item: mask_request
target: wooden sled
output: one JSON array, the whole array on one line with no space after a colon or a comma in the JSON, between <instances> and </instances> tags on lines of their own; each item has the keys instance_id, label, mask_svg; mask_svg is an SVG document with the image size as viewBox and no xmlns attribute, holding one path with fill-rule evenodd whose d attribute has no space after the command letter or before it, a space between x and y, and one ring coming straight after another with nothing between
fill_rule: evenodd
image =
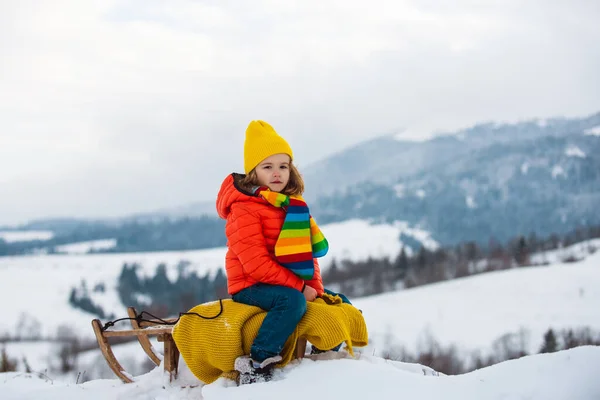
<instances>
[{"instance_id":1,"label":"wooden sled","mask_svg":"<svg viewBox=\"0 0 600 400\"><path fill-rule=\"evenodd\" d=\"M130 383L134 381L134 377L125 371L113 353L108 338L113 337L125 337L136 336L142 348L149 358L158 366L164 361L164 371L168 373L171 382L177 377L178 371L178 365L180 353L172 336L173 325L165 325L165 323L172 323L176 321L176 318L158 320L142 321L138 322L137 313L134 307L128 307L127 312L131 322L132 328L127 330L111 330L103 329L99 319L92 319L92 325L99 347L109 366L112 370L123 382ZM304 337L297 340L295 359L304 358L306 349L307 341ZM157 336L158 341L163 343L163 351L162 355L155 350L150 341L149 336Z\"/></svg>"}]
</instances>

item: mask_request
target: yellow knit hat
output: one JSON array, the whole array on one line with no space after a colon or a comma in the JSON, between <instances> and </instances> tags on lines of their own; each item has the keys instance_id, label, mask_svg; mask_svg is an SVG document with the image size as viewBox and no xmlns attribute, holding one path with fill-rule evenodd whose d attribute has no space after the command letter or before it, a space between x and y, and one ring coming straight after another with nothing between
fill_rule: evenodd
<instances>
[{"instance_id":1,"label":"yellow knit hat","mask_svg":"<svg viewBox=\"0 0 600 400\"><path fill-rule=\"evenodd\" d=\"M293 152L286 140L279 136L272 126L266 122L259 120L255 120L250 122L247 128L244 146L244 167L246 175L251 171L261 162L272 155L281 153L288 154L293 160Z\"/></svg>"}]
</instances>

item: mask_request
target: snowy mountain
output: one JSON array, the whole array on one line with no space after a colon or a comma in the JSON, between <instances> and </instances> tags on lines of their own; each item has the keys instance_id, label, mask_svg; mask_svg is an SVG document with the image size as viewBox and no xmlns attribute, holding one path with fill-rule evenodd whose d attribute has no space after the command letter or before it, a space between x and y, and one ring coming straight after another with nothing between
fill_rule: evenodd
<instances>
[{"instance_id":1,"label":"snowy mountain","mask_svg":"<svg viewBox=\"0 0 600 400\"><path fill-rule=\"evenodd\" d=\"M337 221L352 217L380 221L402 220L431 232L433 238L446 245L467 241L486 243L491 238L504 241L517 235L563 233L576 227L600 223L597 207L600 202L600 136L595 133L600 125L600 113L587 118L524 122L510 125L486 124L420 143L399 142L392 137L383 137L357 146L313 166L305 172L308 188L312 188L313 212L324 222ZM340 183L333 186L329 182Z\"/></svg>"},{"instance_id":2,"label":"snowy mountain","mask_svg":"<svg viewBox=\"0 0 600 400\"><path fill-rule=\"evenodd\" d=\"M516 123L499 123L495 122L481 123L465 129L453 132L438 132L436 137L430 140L419 142L402 140L397 134L379 137L356 145L308 166L302 170L307 189L306 198L313 200L320 196L339 192L363 182L394 185L403 179L421 174L436 168L442 168L449 163L453 163L474 152L492 146L522 142L530 142L541 138L580 135L598 138L600 129L600 112L587 117L570 119L564 118L525 121ZM480 160L479 168L486 160Z\"/></svg>"}]
</instances>

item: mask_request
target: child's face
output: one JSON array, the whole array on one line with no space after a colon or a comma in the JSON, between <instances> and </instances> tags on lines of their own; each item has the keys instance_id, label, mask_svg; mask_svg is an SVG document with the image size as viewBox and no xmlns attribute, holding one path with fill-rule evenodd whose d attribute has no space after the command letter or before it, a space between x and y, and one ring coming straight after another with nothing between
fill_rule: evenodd
<instances>
[{"instance_id":1,"label":"child's face","mask_svg":"<svg viewBox=\"0 0 600 400\"><path fill-rule=\"evenodd\" d=\"M286 186L289 180L290 174L290 157L286 154L275 154L262 161L256 168L256 172L259 183L262 186L268 186L272 191L281 192Z\"/></svg>"}]
</instances>

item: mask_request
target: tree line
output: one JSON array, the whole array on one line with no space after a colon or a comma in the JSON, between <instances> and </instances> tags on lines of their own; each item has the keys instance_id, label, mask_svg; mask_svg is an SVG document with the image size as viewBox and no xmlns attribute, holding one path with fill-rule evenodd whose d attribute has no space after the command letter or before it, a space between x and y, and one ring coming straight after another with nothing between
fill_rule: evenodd
<instances>
[{"instance_id":1,"label":"tree line","mask_svg":"<svg viewBox=\"0 0 600 400\"><path fill-rule=\"evenodd\" d=\"M139 271L141 267L138 263L124 263L117 281L117 292L121 302L126 307L133 306L139 311L145 311L161 318L174 315L187 311L196 305L221 298L228 297L227 286L227 280L223 269L219 269L214 273L208 273L201 275L190 269L190 261L182 260L175 266L176 276L174 280L169 278L166 263L161 263L157 265L153 274L148 276L143 276ZM90 290L86 281L82 280L79 287L72 287L69 297L69 302L73 307L81 309L101 319L112 319L116 316L106 313L101 304L93 302L93 292L105 292L105 283L98 283Z\"/></svg>"},{"instance_id":2,"label":"tree line","mask_svg":"<svg viewBox=\"0 0 600 400\"><path fill-rule=\"evenodd\" d=\"M450 247L441 247L432 251L421 245L417 251L409 256L404 246L395 258L369 258L363 261L333 260L329 268L323 272L323 281L333 290L341 292L348 296L355 297L367 296L400 289L414 287L486 272L533 265L531 255L535 253L539 255L537 265L549 264L544 259L544 253L587 240L600 237L600 225L578 228L564 235L553 234L543 237L533 233L528 236L517 236L504 243L491 239L485 247L473 241L463 243ZM578 261L576 254L569 254L561 261L566 262ZM587 252L592 253L597 250L590 245Z\"/></svg>"},{"instance_id":3,"label":"tree line","mask_svg":"<svg viewBox=\"0 0 600 400\"><path fill-rule=\"evenodd\" d=\"M133 221L118 225L105 223L82 223L72 227L70 231L61 233L48 240L37 240L18 242L6 242L0 238L0 256L9 256L30 254L42 251L51 254L59 253L60 246L74 243L106 239L116 239L116 244L113 248L101 250L102 253L142 252L159 251L180 251L219 247L226 245L226 238L224 234L225 221L216 217L202 216L200 217L188 217L177 219L164 218L159 220L143 222Z\"/></svg>"}]
</instances>

